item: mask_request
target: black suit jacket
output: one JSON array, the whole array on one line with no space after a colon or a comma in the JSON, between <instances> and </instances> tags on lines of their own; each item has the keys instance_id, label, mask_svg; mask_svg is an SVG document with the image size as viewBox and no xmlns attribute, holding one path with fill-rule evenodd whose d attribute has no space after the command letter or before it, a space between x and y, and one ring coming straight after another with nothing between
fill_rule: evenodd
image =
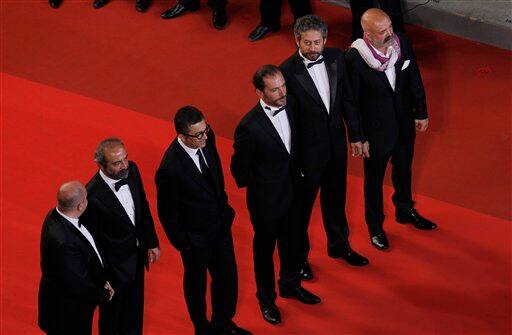
<instances>
[{"instance_id":1,"label":"black suit jacket","mask_svg":"<svg viewBox=\"0 0 512 335\"><path fill-rule=\"evenodd\" d=\"M233 208L228 204L227 195L224 188L224 180L221 163L215 144L215 137L213 131L209 132L206 146L202 150L205 156L214 185L213 188L200 172L189 155L181 146L175 138L164 154L160 165L156 173L155 180L157 191L157 203L159 219L169 240L174 247L181 251L192 246L206 246L220 234L229 235L231 226L235 215Z\"/></svg>"},{"instance_id":2,"label":"black suit jacket","mask_svg":"<svg viewBox=\"0 0 512 335\"><path fill-rule=\"evenodd\" d=\"M87 185L89 206L84 214L86 219L94 229L110 266L112 276L115 280L123 282L134 280L137 269L138 256L143 258L146 268L148 265L147 250L159 246L158 238L155 231L154 224L140 174L136 164L130 161L129 168L128 184L134 202L135 212L135 226L134 226L119 200L100 175L98 171ZM137 247L137 240L140 245Z\"/></svg>"},{"instance_id":3,"label":"black suit jacket","mask_svg":"<svg viewBox=\"0 0 512 335\"><path fill-rule=\"evenodd\" d=\"M291 153L288 152L277 131L259 103L248 113L244 116L235 130L234 141L234 154L231 161L231 172L239 188L247 187L247 203L253 223L261 220L281 218L287 214L291 207L294 196L294 189L301 178L298 159L297 140L295 128L295 111L296 105L293 98L289 97L286 109L291 131Z\"/></svg>"},{"instance_id":4,"label":"black suit jacket","mask_svg":"<svg viewBox=\"0 0 512 335\"><path fill-rule=\"evenodd\" d=\"M346 57L352 84L355 101L361 116L364 133L370 144L370 151L377 154L389 152L398 140L405 142L414 141L415 135L414 119L424 119L428 118L425 93L420 73L413 51L409 42L403 34L397 34L400 40L401 48L401 58L395 65L396 80L394 92L384 72L371 69L362 58L357 50L352 48L347 52ZM406 60L410 62L408 66L402 70Z\"/></svg>"},{"instance_id":5,"label":"black suit jacket","mask_svg":"<svg viewBox=\"0 0 512 335\"><path fill-rule=\"evenodd\" d=\"M323 168L330 159L346 160L346 139L344 121L347 127L350 142L363 141L358 114L354 106L352 94L343 54L339 49L325 48L323 54L325 64L328 76L330 91L330 107L328 113L315 85L308 72L298 51L281 64L280 68L285 78L288 92L296 98L298 106L297 119L297 127L301 135L300 146L302 153L302 167L306 174Z\"/></svg>"},{"instance_id":6,"label":"black suit jacket","mask_svg":"<svg viewBox=\"0 0 512 335\"><path fill-rule=\"evenodd\" d=\"M78 320L88 312L92 322L92 314L96 305L108 301L108 292L103 288L107 280L106 271L106 260L102 256L103 266L94 249L80 231L79 231L54 209L47 214L43 224L40 247L42 275L39 288L38 307L39 311L38 324L43 331L51 333L63 329L82 326L74 323Z\"/></svg>"}]
</instances>

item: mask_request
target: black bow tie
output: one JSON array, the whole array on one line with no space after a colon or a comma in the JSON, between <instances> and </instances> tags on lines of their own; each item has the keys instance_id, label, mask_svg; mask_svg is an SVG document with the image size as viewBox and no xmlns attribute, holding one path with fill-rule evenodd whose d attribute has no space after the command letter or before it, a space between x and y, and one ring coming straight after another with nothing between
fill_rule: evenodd
<instances>
[{"instance_id":1,"label":"black bow tie","mask_svg":"<svg viewBox=\"0 0 512 335\"><path fill-rule=\"evenodd\" d=\"M125 179L122 179L118 181L114 184L114 188L116 192L119 191L120 188L124 185L128 185L128 181L127 178L123 178Z\"/></svg>"},{"instance_id":2,"label":"black bow tie","mask_svg":"<svg viewBox=\"0 0 512 335\"><path fill-rule=\"evenodd\" d=\"M275 116L282 111L285 110L286 106L283 106L279 108L273 112L273 116ZM269 107L267 106L264 108L270 111L273 110Z\"/></svg>"},{"instance_id":3,"label":"black bow tie","mask_svg":"<svg viewBox=\"0 0 512 335\"><path fill-rule=\"evenodd\" d=\"M314 62L308 63L307 66L308 69L318 64L320 64L324 62L324 58L322 58L324 57L320 58Z\"/></svg>"}]
</instances>

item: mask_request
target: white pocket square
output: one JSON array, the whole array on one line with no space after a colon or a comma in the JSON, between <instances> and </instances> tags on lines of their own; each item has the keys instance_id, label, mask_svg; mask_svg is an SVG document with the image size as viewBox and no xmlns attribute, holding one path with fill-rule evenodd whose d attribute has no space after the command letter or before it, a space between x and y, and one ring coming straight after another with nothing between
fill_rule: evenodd
<instances>
[{"instance_id":1,"label":"white pocket square","mask_svg":"<svg viewBox=\"0 0 512 335\"><path fill-rule=\"evenodd\" d=\"M405 70L409 65L410 64L410 60L405 60L401 69L401 70Z\"/></svg>"}]
</instances>

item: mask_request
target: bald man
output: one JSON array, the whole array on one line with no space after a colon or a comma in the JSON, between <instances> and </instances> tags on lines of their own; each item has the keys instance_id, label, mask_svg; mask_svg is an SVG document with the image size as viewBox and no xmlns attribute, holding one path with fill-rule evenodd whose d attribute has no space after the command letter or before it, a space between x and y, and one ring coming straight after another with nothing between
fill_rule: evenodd
<instances>
[{"instance_id":1,"label":"bald man","mask_svg":"<svg viewBox=\"0 0 512 335\"><path fill-rule=\"evenodd\" d=\"M42 274L39 290L39 306L38 325L46 333L52 335L63 335L68 334L87 335L92 333L92 323L94 310L100 304L106 303L112 298L114 291L107 280L105 268L105 260L89 230L79 222L79 218L87 206L87 193L85 188L79 181L72 181L62 185L57 194L58 206L49 212L43 224L41 239L41 266Z\"/></svg>"},{"instance_id":2,"label":"bald man","mask_svg":"<svg viewBox=\"0 0 512 335\"><path fill-rule=\"evenodd\" d=\"M412 163L416 131L425 132L428 126L428 118L425 92L420 73L411 45L403 34L394 34L391 21L387 14L376 8L365 11L360 22L364 31L364 38L354 41L346 55L347 64L353 88L354 99L362 121L362 131L369 144L364 150L364 179L365 215L372 245L381 250L389 249L389 243L383 228L384 219L382 185L388 161L392 163L392 179L395 192L392 198L395 209L396 223L411 223L419 230L432 230L438 226L420 215L414 208L411 189Z\"/></svg>"}]
</instances>

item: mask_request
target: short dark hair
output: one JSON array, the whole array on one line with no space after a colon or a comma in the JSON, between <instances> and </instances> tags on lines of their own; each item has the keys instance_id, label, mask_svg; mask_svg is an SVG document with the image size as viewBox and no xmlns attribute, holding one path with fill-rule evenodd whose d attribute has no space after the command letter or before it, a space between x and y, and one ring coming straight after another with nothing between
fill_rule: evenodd
<instances>
[{"instance_id":1,"label":"short dark hair","mask_svg":"<svg viewBox=\"0 0 512 335\"><path fill-rule=\"evenodd\" d=\"M264 79L265 77L274 76L281 72L277 66L271 64L267 64L262 66L254 73L252 81L255 88L261 91L263 91L265 87Z\"/></svg>"},{"instance_id":2,"label":"short dark hair","mask_svg":"<svg viewBox=\"0 0 512 335\"><path fill-rule=\"evenodd\" d=\"M302 17L297 20L294 26L294 33L296 38L300 39L301 33L312 30L319 31L324 39L327 37L328 32L328 28L326 24L319 16L313 15L307 15Z\"/></svg>"},{"instance_id":3,"label":"short dark hair","mask_svg":"<svg viewBox=\"0 0 512 335\"><path fill-rule=\"evenodd\" d=\"M186 134L189 130L191 125L195 124L204 120L204 115L196 107L188 105L180 108L176 113L174 117L174 123L175 129L177 134Z\"/></svg>"},{"instance_id":4,"label":"short dark hair","mask_svg":"<svg viewBox=\"0 0 512 335\"><path fill-rule=\"evenodd\" d=\"M111 137L101 141L96 148L94 154L94 161L103 166L107 165L106 164L106 160L104 152L105 148L110 147L116 147L120 146L124 147L124 144L121 139L120 139L116 137Z\"/></svg>"}]
</instances>

